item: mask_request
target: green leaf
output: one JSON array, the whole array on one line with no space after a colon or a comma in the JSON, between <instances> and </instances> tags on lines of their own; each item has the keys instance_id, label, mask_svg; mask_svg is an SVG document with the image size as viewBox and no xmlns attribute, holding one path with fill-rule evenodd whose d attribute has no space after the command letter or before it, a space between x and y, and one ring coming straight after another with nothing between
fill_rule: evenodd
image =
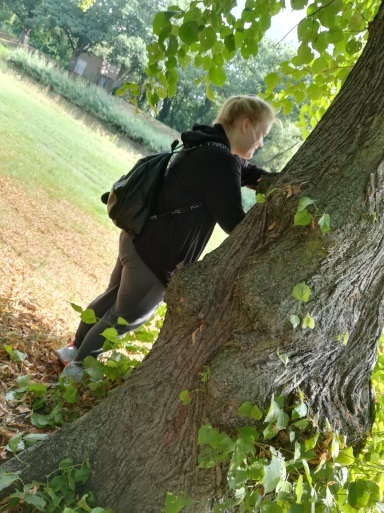
<instances>
[{"instance_id":1,"label":"green leaf","mask_svg":"<svg viewBox=\"0 0 384 513\"><path fill-rule=\"evenodd\" d=\"M300 317L296 315L291 315L290 317L290 321L294 329L299 326L301 321L300 322Z\"/></svg>"},{"instance_id":2,"label":"green leaf","mask_svg":"<svg viewBox=\"0 0 384 513\"><path fill-rule=\"evenodd\" d=\"M210 27L205 27L199 32L198 36L202 47L204 51L207 51L212 48L215 43L217 38L216 33L214 29Z\"/></svg>"},{"instance_id":3,"label":"green leaf","mask_svg":"<svg viewBox=\"0 0 384 513\"><path fill-rule=\"evenodd\" d=\"M64 399L69 403L72 404L76 402L78 397L78 392L76 387L72 385L67 385L65 391L63 395Z\"/></svg>"},{"instance_id":4,"label":"green leaf","mask_svg":"<svg viewBox=\"0 0 384 513\"><path fill-rule=\"evenodd\" d=\"M305 196L304 196L299 199L297 207L297 212L303 211L306 207L310 205L315 203L315 200Z\"/></svg>"},{"instance_id":5,"label":"green leaf","mask_svg":"<svg viewBox=\"0 0 384 513\"><path fill-rule=\"evenodd\" d=\"M209 77L212 83L217 86L222 87L224 84L226 80L226 75L224 69L220 67L211 67L209 70Z\"/></svg>"},{"instance_id":6,"label":"green leaf","mask_svg":"<svg viewBox=\"0 0 384 513\"><path fill-rule=\"evenodd\" d=\"M97 317L96 319L95 312L91 309L87 309L83 311L82 311L80 316L82 321L87 324L95 324L97 321Z\"/></svg>"},{"instance_id":7,"label":"green leaf","mask_svg":"<svg viewBox=\"0 0 384 513\"><path fill-rule=\"evenodd\" d=\"M172 12L166 11L162 12L157 12L153 20L153 32L155 35L159 35L166 31L170 33L172 25L170 21L171 15L172 17Z\"/></svg>"},{"instance_id":8,"label":"green leaf","mask_svg":"<svg viewBox=\"0 0 384 513\"><path fill-rule=\"evenodd\" d=\"M45 511L45 507L47 503L43 498L36 494L32 494L28 490L23 492L18 491L12 494L11 497L17 497L23 500L23 502L24 502L33 506L40 511Z\"/></svg>"},{"instance_id":9,"label":"green leaf","mask_svg":"<svg viewBox=\"0 0 384 513\"><path fill-rule=\"evenodd\" d=\"M0 469L0 491L4 490L17 480L19 479L19 478L18 474L8 473L4 473L4 471Z\"/></svg>"},{"instance_id":10,"label":"green leaf","mask_svg":"<svg viewBox=\"0 0 384 513\"><path fill-rule=\"evenodd\" d=\"M79 313L82 313L83 309L79 306L73 303L70 303L70 305L72 308L74 310Z\"/></svg>"},{"instance_id":11,"label":"green leaf","mask_svg":"<svg viewBox=\"0 0 384 513\"><path fill-rule=\"evenodd\" d=\"M267 194L257 193L256 196L256 203L262 204L265 203L266 195Z\"/></svg>"},{"instance_id":12,"label":"green leaf","mask_svg":"<svg viewBox=\"0 0 384 513\"><path fill-rule=\"evenodd\" d=\"M307 313L302 322L302 328L304 329L308 328L310 329L314 329L315 325L315 322L313 318Z\"/></svg>"},{"instance_id":13,"label":"green leaf","mask_svg":"<svg viewBox=\"0 0 384 513\"><path fill-rule=\"evenodd\" d=\"M307 440L305 440L305 448L307 452L315 447L316 447L317 441L319 437L319 433L316 433L313 437Z\"/></svg>"},{"instance_id":14,"label":"green leaf","mask_svg":"<svg viewBox=\"0 0 384 513\"><path fill-rule=\"evenodd\" d=\"M291 0L291 6L293 10L300 10L304 8L307 4L307 0Z\"/></svg>"},{"instance_id":15,"label":"green leaf","mask_svg":"<svg viewBox=\"0 0 384 513\"><path fill-rule=\"evenodd\" d=\"M300 474L296 485L295 491L297 499L297 504L300 504L301 502L303 491L303 476L304 475Z\"/></svg>"},{"instance_id":16,"label":"green leaf","mask_svg":"<svg viewBox=\"0 0 384 513\"><path fill-rule=\"evenodd\" d=\"M119 317L118 316L117 324L122 325L129 326L129 322L124 319L125 318Z\"/></svg>"},{"instance_id":17,"label":"green leaf","mask_svg":"<svg viewBox=\"0 0 384 513\"><path fill-rule=\"evenodd\" d=\"M351 465L355 462L355 458L353 452L353 448L351 447L347 447L349 448L341 449L337 457L335 458L335 462L341 464L339 465L347 466Z\"/></svg>"},{"instance_id":18,"label":"green leaf","mask_svg":"<svg viewBox=\"0 0 384 513\"><path fill-rule=\"evenodd\" d=\"M24 438L24 440L26 447L30 447L41 441L42 441L49 436L47 433L33 433L26 435Z\"/></svg>"},{"instance_id":19,"label":"green leaf","mask_svg":"<svg viewBox=\"0 0 384 513\"><path fill-rule=\"evenodd\" d=\"M40 397L46 394L48 387L47 385L42 385L38 383L33 383L28 386L28 390L34 394L35 396Z\"/></svg>"},{"instance_id":20,"label":"green leaf","mask_svg":"<svg viewBox=\"0 0 384 513\"><path fill-rule=\"evenodd\" d=\"M307 44L303 43L299 46L297 53L297 56L292 60L295 64L296 65L300 66L301 65L310 63L313 59L314 55L310 48Z\"/></svg>"},{"instance_id":21,"label":"green leaf","mask_svg":"<svg viewBox=\"0 0 384 513\"><path fill-rule=\"evenodd\" d=\"M301 211L296 213L294 219L294 226L306 226L310 224L312 220L312 215L305 209Z\"/></svg>"},{"instance_id":22,"label":"green leaf","mask_svg":"<svg viewBox=\"0 0 384 513\"><path fill-rule=\"evenodd\" d=\"M189 394L189 391L187 390L183 390L179 395L180 400L182 401L183 405L187 405L191 403L192 399Z\"/></svg>"},{"instance_id":23,"label":"green leaf","mask_svg":"<svg viewBox=\"0 0 384 513\"><path fill-rule=\"evenodd\" d=\"M81 468L76 470L74 474L74 478L76 482L80 482L83 484L85 484L89 477L90 473L90 469L88 465L84 464Z\"/></svg>"},{"instance_id":24,"label":"green leaf","mask_svg":"<svg viewBox=\"0 0 384 513\"><path fill-rule=\"evenodd\" d=\"M292 412L292 419L296 419L305 417L307 414L308 409L307 408L306 404L303 402L296 404L295 405Z\"/></svg>"},{"instance_id":25,"label":"green leaf","mask_svg":"<svg viewBox=\"0 0 384 513\"><path fill-rule=\"evenodd\" d=\"M229 34L224 38L224 42L225 46L230 53L234 52L236 49L236 43L235 38L233 34Z\"/></svg>"},{"instance_id":26,"label":"green leaf","mask_svg":"<svg viewBox=\"0 0 384 513\"><path fill-rule=\"evenodd\" d=\"M350 55L352 55L358 53L362 48L362 44L360 41L354 40L353 39L349 41L348 42L345 47L346 52Z\"/></svg>"},{"instance_id":27,"label":"green leaf","mask_svg":"<svg viewBox=\"0 0 384 513\"><path fill-rule=\"evenodd\" d=\"M197 41L198 39L198 25L197 21L192 20L184 23L180 26L179 31L179 36L182 42L186 44L186 45L190 45Z\"/></svg>"},{"instance_id":28,"label":"green leaf","mask_svg":"<svg viewBox=\"0 0 384 513\"><path fill-rule=\"evenodd\" d=\"M41 428L46 426L50 424L50 421L49 416L45 415L37 414L39 413L34 412L30 418L31 424L35 426L36 427Z\"/></svg>"},{"instance_id":29,"label":"green leaf","mask_svg":"<svg viewBox=\"0 0 384 513\"><path fill-rule=\"evenodd\" d=\"M16 453L20 451L24 450L25 446L24 442L22 440L22 433L20 433L8 439L7 449L13 453L15 454Z\"/></svg>"},{"instance_id":30,"label":"green leaf","mask_svg":"<svg viewBox=\"0 0 384 513\"><path fill-rule=\"evenodd\" d=\"M318 224L323 234L330 230L330 215L326 213L324 213L318 221Z\"/></svg>"},{"instance_id":31,"label":"green leaf","mask_svg":"<svg viewBox=\"0 0 384 513\"><path fill-rule=\"evenodd\" d=\"M371 481L359 479L354 482L350 483L348 487L348 503L353 507L357 509L360 508L365 508L368 506L373 506L376 502L380 501L380 490L377 484Z\"/></svg>"},{"instance_id":32,"label":"green leaf","mask_svg":"<svg viewBox=\"0 0 384 513\"><path fill-rule=\"evenodd\" d=\"M183 494L177 496L169 492L168 492L165 499L165 503L162 512L167 513L177 513L181 511L184 507L188 508L193 502L193 500Z\"/></svg>"},{"instance_id":33,"label":"green leaf","mask_svg":"<svg viewBox=\"0 0 384 513\"><path fill-rule=\"evenodd\" d=\"M311 290L309 286L304 282L299 282L301 283L296 284L292 291L292 293L293 297L299 301L304 303L308 302L311 294Z\"/></svg>"},{"instance_id":34,"label":"green leaf","mask_svg":"<svg viewBox=\"0 0 384 513\"><path fill-rule=\"evenodd\" d=\"M274 72L273 73L269 73L265 78L264 80L268 88L273 89L280 83L281 79L280 75L278 73Z\"/></svg>"},{"instance_id":35,"label":"green leaf","mask_svg":"<svg viewBox=\"0 0 384 513\"><path fill-rule=\"evenodd\" d=\"M263 501L260 506L260 513L283 513L283 509L275 502L269 501Z\"/></svg>"},{"instance_id":36,"label":"green leaf","mask_svg":"<svg viewBox=\"0 0 384 513\"><path fill-rule=\"evenodd\" d=\"M324 95L323 88L315 84L312 84L307 88L306 93L308 99L313 101L317 100L323 96Z\"/></svg>"},{"instance_id":37,"label":"green leaf","mask_svg":"<svg viewBox=\"0 0 384 513\"><path fill-rule=\"evenodd\" d=\"M264 472L263 484L266 494L272 492L276 487L281 479L285 477L285 470L284 459L279 451L271 447L271 451L272 455L271 463L265 467Z\"/></svg>"}]
</instances>

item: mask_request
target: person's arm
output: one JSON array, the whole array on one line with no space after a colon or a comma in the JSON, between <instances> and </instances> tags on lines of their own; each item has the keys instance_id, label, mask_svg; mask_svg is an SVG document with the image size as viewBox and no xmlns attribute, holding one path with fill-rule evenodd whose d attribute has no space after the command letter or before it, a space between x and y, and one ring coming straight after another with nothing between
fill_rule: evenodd
<instances>
[{"instance_id":1,"label":"person's arm","mask_svg":"<svg viewBox=\"0 0 384 513\"><path fill-rule=\"evenodd\" d=\"M250 163L250 162L239 157L238 157L241 168L241 186L246 186L249 188L256 190L258 183L260 179L263 175L273 175L277 173L271 173L263 169L258 167L254 164Z\"/></svg>"},{"instance_id":2,"label":"person's arm","mask_svg":"<svg viewBox=\"0 0 384 513\"><path fill-rule=\"evenodd\" d=\"M212 148L208 151L204 151L205 156L202 155L201 170L203 171L204 179L203 193L204 195L204 203L222 229L227 233L231 232L237 224L241 222L245 215L242 207L241 186L241 167L238 160L231 154L221 149Z\"/></svg>"}]
</instances>

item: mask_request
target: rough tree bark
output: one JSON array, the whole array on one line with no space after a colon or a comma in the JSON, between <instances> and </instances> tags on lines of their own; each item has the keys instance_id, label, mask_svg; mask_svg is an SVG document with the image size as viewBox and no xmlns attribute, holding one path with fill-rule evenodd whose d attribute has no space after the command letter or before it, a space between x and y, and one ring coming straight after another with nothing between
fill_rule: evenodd
<instances>
[{"instance_id":1,"label":"rough tree bark","mask_svg":"<svg viewBox=\"0 0 384 513\"><path fill-rule=\"evenodd\" d=\"M373 403L370 380L383 320L384 266L383 223L384 135L384 4L370 29L370 37L362 55L335 101L317 127L273 185L278 188L263 205L257 205L224 243L200 262L177 273L167 293L168 311L163 329L150 354L127 382L111 397L84 417L52 436L41 445L23 452L19 460L11 460L3 466L5 470L22 470L23 480L39 478L57 468L60 460L68 456L79 462L88 453L93 474L88 485L94 490L100 505L112 507L117 513L160 513L166 491L185 492L201 502L193 511L210 511L210 498L220 491L221 480L212 470L197 470L197 431L206 422L226 430L237 423L236 409L245 399L265 406L274 392L289 393L299 385L311 407L358 445L371 426ZM323 237L318 228L293 227L293 219L300 193L315 199L320 212L325 211L331 215L332 231ZM288 320L298 304L291 295L294 285L306 280L313 292L306 309L316 320L315 330L293 330ZM194 390L199 387L199 374L206 366L210 366L211 376L205 393L194 393L190 406L182 406L178 396L183 389ZM345 347L337 341L337 335L347 332L350 339ZM276 353L277 349L291 358L285 367Z\"/></svg>"}]
</instances>

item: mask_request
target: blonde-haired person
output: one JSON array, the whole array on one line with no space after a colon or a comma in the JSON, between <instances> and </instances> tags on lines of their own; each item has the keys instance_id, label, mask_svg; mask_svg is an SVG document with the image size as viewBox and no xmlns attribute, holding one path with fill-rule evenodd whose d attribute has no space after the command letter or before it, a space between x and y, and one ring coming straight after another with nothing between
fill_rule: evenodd
<instances>
[{"instance_id":1,"label":"blonde-haired person","mask_svg":"<svg viewBox=\"0 0 384 513\"><path fill-rule=\"evenodd\" d=\"M73 344L56 352L61 361L72 360L63 371L64 376L80 379L83 373L82 362L87 355L97 357L102 351L104 340L103 331L112 325L122 334L128 330L133 331L146 322L163 299L167 285L177 267L195 262L201 256L217 222L226 233L230 233L245 216L242 206L241 187L246 186L255 189L261 176L269 173L249 162L256 149L261 147L270 130L275 118L273 110L266 102L255 96L235 96L228 99L221 108L213 125L195 125L191 131L184 132L181 136L185 148L171 162L158 198L157 213L172 212L147 224L141 233L135 237L123 231L120 235L118 258L107 289L87 307L95 311L98 323L91 325L80 322ZM128 321L129 327L117 323L118 317L122 317Z\"/></svg>"}]
</instances>

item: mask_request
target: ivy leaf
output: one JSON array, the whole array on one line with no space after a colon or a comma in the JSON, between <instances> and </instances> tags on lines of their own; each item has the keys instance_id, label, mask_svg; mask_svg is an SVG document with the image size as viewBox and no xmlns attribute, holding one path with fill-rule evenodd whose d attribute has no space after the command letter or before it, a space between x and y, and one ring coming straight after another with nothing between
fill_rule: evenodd
<instances>
[{"instance_id":1,"label":"ivy leaf","mask_svg":"<svg viewBox=\"0 0 384 513\"><path fill-rule=\"evenodd\" d=\"M15 454L17 452L24 450L25 446L24 442L22 440L22 433L20 433L8 439L7 450L8 450Z\"/></svg>"},{"instance_id":2,"label":"ivy leaf","mask_svg":"<svg viewBox=\"0 0 384 513\"><path fill-rule=\"evenodd\" d=\"M323 234L330 230L330 215L326 213L324 213L318 221L318 224Z\"/></svg>"},{"instance_id":3,"label":"ivy leaf","mask_svg":"<svg viewBox=\"0 0 384 513\"><path fill-rule=\"evenodd\" d=\"M64 399L70 404L76 403L78 396L77 388L76 387L72 385L67 385L65 391L63 395Z\"/></svg>"},{"instance_id":4,"label":"ivy leaf","mask_svg":"<svg viewBox=\"0 0 384 513\"><path fill-rule=\"evenodd\" d=\"M193 502L193 500L183 494L177 496L167 491L164 507L161 512L168 513L177 513L181 511L185 507L189 507Z\"/></svg>"},{"instance_id":5,"label":"ivy leaf","mask_svg":"<svg viewBox=\"0 0 384 513\"><path fill-rule=\"evenodd\" d=\"M292 294L294 298L301 302L307 303L309 300L311 294L311 290L309 286L304 282L299 282L301 283L296 284L292 291Z\"/></svg>"},{"instance_id":6,"label":"ivy leaf","mask_svg":"<svg viewBox=\"0 0 384 513\"><path fill-rule=\"evenodd\" d=\"M301 211L300 211L295 214L294 221L294 226L305 226L310 224L312 220L312 215L305 209Z\"/></svg>"},{"instance_id":7,"label":"ivy leaf","mask_svg":"<svg viewBox=\"0 0 384 513\"><path fill-rule=\"evenodd\" d=\"M302 324L302 328L304 329L308 328L310 329L314 329L315 325L315 322L313 318L307 313L303 320Z\"/></svg>"},{"instance_id":8,"label":"ivy leaf","mask_svg":"<svg viewBox=\"0 0 384 513\"><path fill-rule=\"evenodd\" d=\"M297 212L303 211L306 207L310 205L315 203L315 200L305 196L304 196L299 199L297 207Z\"/></svg>"},{"instance_id":9,"label":"ivy leaf","mask_svg":"<svg viewBox=\"0 0 384 513\"><path fill-rule=\"evenodd\" d=\"M297 504L301 504L301 500L303 492L303 476L301 473L298 478L295 491L296 493L297 500Z\"/></svg>"},{"instance_id":10,"label":"ivy leaf","mask_svg":"<svg viewBox=\"0 0 384 513\"><path fill-rule=\"evenodd\" d=\"M290 321L294 329L298 326L300 325L300 317L296 315L291 315L290 317Z\"/></svg>"},{"instance_id":11,"label":"ivy leaf","mask_svg":"<svg viewBox=\"0 0 384 513\"><path fill-rule=\"evenodd\" d=\"M5 472L1 470L0 473L0 491L7 488L9 486L13 483L19 478L18 474L6 473Z\"/></svg>"},{"instance_id":12,"label":"ivy leaf","mask_svg":"<svg viewBox=\"0 0 384 513\"><path fill-rule=\"evenodd\" d=\"M95 324L97 321L94 310L90 309L85 309L87 310L82 311L80 316L82 321L87 324Z\"/></svg>"},{"instance_id":13,"label":"ivy leaf","mask_svg":"<svg viewBox=\"0 0 384 513\"><path fill-rule=\"evenodd\" d=\"M187 390L183 390L179 395L180 400L182 401L183 405L187 405L191 403L192 399L189 394L189 391Z\"/></svg>"},{"instance_id":14,"label":"ivy leaf","mask_svg":"<svg viewBox=\"0 0 384 513\"><path fill-rule=\"evenodd\" d=\"M264 472L263 485L266 494L272 492L276 487L281 479L285 477L285 469L284 460L280 452L275 449L271 446L271 450L272 456L271 463L265 467Z\"/></svg>"},{"instance_id":15,"label":"ivy leaf","mask_svg":"<svg viewBox=\"0 0 384 513\"><path fill-rule=\"evenodd\" d=\"M80 313L84 310L81 307L73 303L70 303L70 305L74 311L75 311L79 313Z\"/></svg>"},{"instance_id":16,"label":"ivy leaf","mask_svg":"<svg viewBox=\"0 0 384 513\"><path fill-rule=\"evenodd\" d=\"M353 448L351 447L347 447L349 448L341 449L337 457L335 458L335 462L341 464L339 465L347 466L351 465L355 462L355 458L353 452Z\"/></svg>"},{"instance_id":17,"label":"ivy leaf","mask_svg":"<svg viewBox=\"0 0 384 513\"><path fill-rule=\"evenodd\" d=\"M256 203L262 204L265 203L266 195L261 193L257 193L256 196Z\"/></svg>"},{"instance_id":18,"label":"ivy leaf","mask_svg":"<svg viewBox=\"0 0 384 513\"><path fill-rule=\"evenodd\" d=\"M256 420L260 420L261 419L263 415L260 409L259 409L257 405L252 405L249 401L245 401L239 408L237 412L240 416L252 418Z\"/></svg>"}]
</instances>

